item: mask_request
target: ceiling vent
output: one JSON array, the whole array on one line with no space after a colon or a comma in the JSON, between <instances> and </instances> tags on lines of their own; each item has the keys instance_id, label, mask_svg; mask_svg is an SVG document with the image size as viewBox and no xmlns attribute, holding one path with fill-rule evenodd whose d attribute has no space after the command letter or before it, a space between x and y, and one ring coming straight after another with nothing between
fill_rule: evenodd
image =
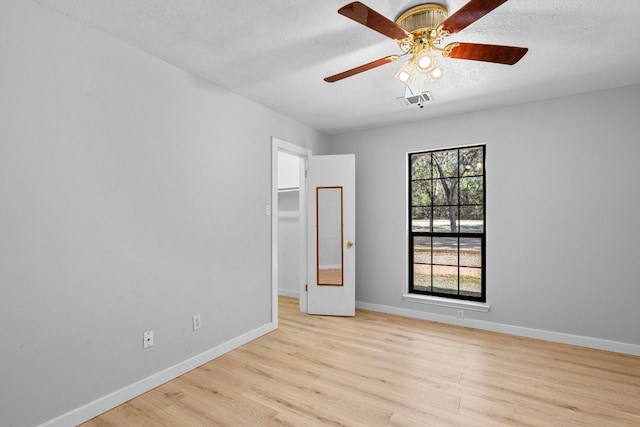
<instances>
[{"instance_id":1,"label":"ceiling vent","mask_svg":"<svg viewBox=\"0 0 640 427\"><path fill-rule=\"evenodd\" d=\"M407 86L405 92L405 96L399 97L397 99L398 101L407 106L416 105L421 108L423 108L425 103L434 99L429 91L425 91L416 94L411 90L409 86Z\"/></svg>"}]
</instances>

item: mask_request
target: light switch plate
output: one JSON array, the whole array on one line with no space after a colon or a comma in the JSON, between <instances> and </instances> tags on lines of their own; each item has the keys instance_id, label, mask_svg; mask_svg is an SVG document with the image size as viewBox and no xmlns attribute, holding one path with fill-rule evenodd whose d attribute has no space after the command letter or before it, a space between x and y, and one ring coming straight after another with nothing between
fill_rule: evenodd
<instances>
[{"instance_id":1,"label":"light switch plate","mask_svg":"<svg viewBox=\"0 0 640 427\"><path fill-rule=\"evenodd\" d=\"M201 328L202 324L201 322L201 318L200 314L196 314L198 315L194 315L192 319L193 326L193 330L195 331Z\"/></svg>"}]
</instances>

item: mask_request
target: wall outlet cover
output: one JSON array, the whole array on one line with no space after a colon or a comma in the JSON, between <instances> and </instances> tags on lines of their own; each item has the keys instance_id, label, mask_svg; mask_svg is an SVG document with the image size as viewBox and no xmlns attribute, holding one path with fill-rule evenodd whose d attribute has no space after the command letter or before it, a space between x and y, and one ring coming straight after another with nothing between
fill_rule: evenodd
<instances>
[{"instance_id":1,"label":"wall outlet cover","mask_svg":"<svg viewBox=\"0 0 640 427\"><path fill-rule=\"evenodd\" d=\"M145 349L153 346L154 344L154 335L153 331L148 331L143 333L143 348Z\"/></svg>"}]
</instances>

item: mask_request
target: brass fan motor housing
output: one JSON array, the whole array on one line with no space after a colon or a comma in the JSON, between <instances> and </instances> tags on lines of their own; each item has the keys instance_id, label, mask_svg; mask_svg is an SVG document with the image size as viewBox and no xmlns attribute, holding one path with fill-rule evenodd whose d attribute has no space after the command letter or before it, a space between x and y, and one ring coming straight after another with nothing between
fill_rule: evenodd
<instances>
[{"instance_id":1,"label":"brass fan motor housing","mask_svg":"<svg viewBox=\"0 0 640 427\"><path fill-rule=\"evenodd\" d=\"M410 33L419 32L419 33L437 28L448 16L448 10L443 6L436 4L423 4L411 8L403 12L395 21L395 23Z\"/></svg>"},{"instance_id":2,"label":"brass fan motor housing","mask_svg":"<svg viewBox=\"0 0 640 427\"><path fill-rule=\"evenodd\" d=\"M444 34L442 34L439 27L448 18L448 12L447 8L438 4L428 3L412 7L401 13L394 22L412 35L404 40L398 40L399 47L405 52L411 52L420 49L420 45L428 45L433 47Z\"/></svg>"}]
</instances>

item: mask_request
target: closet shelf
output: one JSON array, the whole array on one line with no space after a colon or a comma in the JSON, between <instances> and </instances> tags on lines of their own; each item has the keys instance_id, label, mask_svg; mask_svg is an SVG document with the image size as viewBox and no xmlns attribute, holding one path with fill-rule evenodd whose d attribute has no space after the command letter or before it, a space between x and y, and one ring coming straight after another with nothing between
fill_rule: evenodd
<instances>
[{"instance_id":1,"label":"closet shelf","mask_svg":"<svg viewBox=\"0 0 640 427\"><path fill-rule=\"evenodd\" d=\"M278 193L284 193L299 192L299 187L289 187L285 188L278 188Z\"/></svg>"}]
</instances>

